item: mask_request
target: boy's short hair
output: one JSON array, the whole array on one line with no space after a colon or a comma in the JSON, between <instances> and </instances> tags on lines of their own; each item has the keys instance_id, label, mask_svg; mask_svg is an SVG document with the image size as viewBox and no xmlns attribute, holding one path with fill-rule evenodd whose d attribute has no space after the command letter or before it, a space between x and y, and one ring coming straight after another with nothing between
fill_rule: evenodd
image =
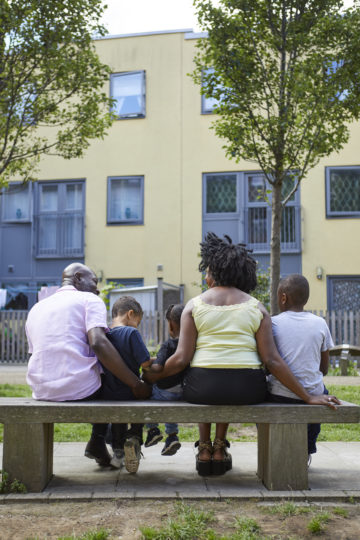
<instances>
[{"instance_id":1,"label":"boy's short hair","mask_svg":"<svg viewBox=\"0 0 360 540\"><path fill-rule=\"evenodd\" d=\"M129 311L133 309L134 314L140 317L144 316L143 315L143 311L141 306L137 300L131 296L122 296L117 299L113 305L112 310L112 318L123 315Z\"/></svg>"},{"instance_id":2,"label":"boy's short hair","mask_svg":"<svg viewBox=\"0 0 360 540\"><path fill-rule=\"evenodd\" d=\"M167 309L165 315L166 319L173 322L179 326L180 328L180 322L182 313L184 308L184 304L171 304Z\"/></svg>"},{"instance_id":3,"label":"boy's short hair","mask_svg":"<svg viewBox=\"0 0 360 540\"><path fill-rule=\"evenodd\" d=\"M299 274L291 274L280 280L279 285L279 290L283 291L290 297L293 304L297 306L302 306L306 304L308 300L309 296L309 284L307 279L303 276Z\"/></svg>"}]
</instances>

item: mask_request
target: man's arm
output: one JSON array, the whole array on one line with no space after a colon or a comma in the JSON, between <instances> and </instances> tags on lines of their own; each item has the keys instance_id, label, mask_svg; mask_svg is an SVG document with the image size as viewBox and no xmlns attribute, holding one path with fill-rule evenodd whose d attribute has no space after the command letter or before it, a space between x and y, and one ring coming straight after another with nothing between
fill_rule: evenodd
<instances>
[{"instance_id":1,"label":"man's arm","mask_svg":"<svg viewBox=\"0 0 360 540\"><path fill-rule=\"evenodd\" d=\"M118 352L106 336L105 329L101 327L96 327L88 330L88 337L89 343L92 349L101 363L118 378L131 389L135 397L139 399L144 399L150 396L151 392L151 388L144 382L139 379L126 365Z\"/></svg>"}]
</instances>

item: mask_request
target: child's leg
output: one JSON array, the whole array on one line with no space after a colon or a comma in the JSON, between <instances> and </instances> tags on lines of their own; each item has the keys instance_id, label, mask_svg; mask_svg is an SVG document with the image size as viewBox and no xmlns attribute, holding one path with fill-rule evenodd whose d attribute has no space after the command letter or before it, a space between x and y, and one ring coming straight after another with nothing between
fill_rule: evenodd
<instances>
[{"instance_id":1,"label":"child's leg","mask_svg":"<svg viewBox=\"0 0 360 540\"><path fill-rule=\"evenodd\" d=\"M128 439L134 436L138 439L141 445L143 444L143 424L131 424L129 429L126 431L125 435L125 439Z\"/></svg>"},{"instance_id":2,"label":"child's leg","mask_svg":"<svg viewBox=\"0 0 360 540\"><path fill-rule=\"evenodd\" d=\"M168 435L174 434L178 434L178 424L176 423L165 423L165 433Z\"/></svg>"},{"instance_id":3,"label":"child's leg","mask_svg":"<svg viewBox=\"0 0 360 540\"><path fill-rule=\"evenodd\" d=\"M126 424L112 424L111 427L112 442L111 443L113 450L118 449L123 449L124 445L125 437L128 430L128 425Z\"/></svg>"}]
</instances>

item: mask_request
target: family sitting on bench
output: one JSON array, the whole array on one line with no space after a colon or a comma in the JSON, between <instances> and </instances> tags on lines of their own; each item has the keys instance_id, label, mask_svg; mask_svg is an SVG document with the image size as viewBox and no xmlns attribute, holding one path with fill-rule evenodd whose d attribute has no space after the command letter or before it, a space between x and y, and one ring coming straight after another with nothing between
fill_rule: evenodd
<instances>
[{"instance_id":1,"label":"family sitting on bench","mask_svg":"<svg viewBox=\"0 0 360 540\"><path fill-rule=\"evenodd\" d=\"M278 293L280 314L271 319L263 305L248 294L256 288L256 262L242 244L233 244L228 236L222 239L209 232L201 246L200 271L205 272L208 290L188 302L182 312L180 333L169 312L167 316L172 342L164 344L153 364L137 328L142 318L142 309L135 300L128 297L128 304L116 308L111 331L107 328L106 307L99 297L96 274L84 265L75 262L64 270L61 288L53 295L37 303L30 311L26 326L30 355L27 380L33 391L33 399L57 401L122 400L147 399L183 399L192 403L223 405L239 405L260 403L267 400L326 405L335 409L339 402L336 397L327 395L322 379L327 370L329 352L332 342L327 325L321 318L302 311L310 293L307 279L298 275L288 276L280 282ZM86 446L85 455L96 460L100 465L120 467L123 459L128 472L137 472L142 441L142 425L125 426L119 423L111 426L110 434L114 455L110 456L106 446L107 424L94 424L91 438ZM200 475L220 475L231 469L232 464L226 437L228 424L217 423L214 442L210 440L211 424L199 424L200 437L197 443L196 469ZM166 428L167 438L162 453L169 456L180 448L176 424L168 424ZM162 437L157 425L149 425L145 446L156 444ZM309 455L317 450L315 444L320 425L309 425ZM264 367L269 374L267 383Z\"/></svg>"}]
</instances>

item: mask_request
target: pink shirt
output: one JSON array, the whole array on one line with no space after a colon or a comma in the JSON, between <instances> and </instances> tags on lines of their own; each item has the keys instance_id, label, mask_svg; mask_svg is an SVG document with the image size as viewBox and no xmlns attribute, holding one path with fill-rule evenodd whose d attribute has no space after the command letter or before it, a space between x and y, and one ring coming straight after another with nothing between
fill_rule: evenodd
<instances>
[{"instance_id":1,"label":"pink shirt","mask_svg":"<svg viewBox=\"0 0 360 540\"><path fill-rule=\"evenodd\" d=\"M78 291L74 286L64 286L51 296L39 302L30 310L26 324L26 331L31 355L28 366L27 381L33 391L32 395L34 399L55 401L78 400L91 395L100 387L101 383L100 375L101 367L89 345L87 333L91 329L97 327L107 328L106 308L104 303L99 297L92 293Z\"/></svg>"}]
</instances>

